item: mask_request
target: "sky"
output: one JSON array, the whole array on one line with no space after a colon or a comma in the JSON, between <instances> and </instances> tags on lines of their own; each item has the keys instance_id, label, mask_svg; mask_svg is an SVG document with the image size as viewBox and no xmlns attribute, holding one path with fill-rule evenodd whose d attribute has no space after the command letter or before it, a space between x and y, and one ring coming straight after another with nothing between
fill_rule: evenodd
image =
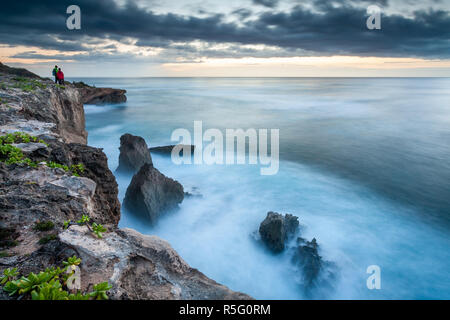
<instances>
[{"instance_id":1,"label":"sky","mask_svg":"<svg viewBox=\"0 0 450 320\"><path fill-rule=\"evenodd\" d=\"M50 76L53 65L61 66L67 77L193 77L198 76L227 77L328 77L437 76L450 77L450 0L202 0L95 0L21 0L4 2L0 14L0 62L11 66L24 67L43 76ZM67 9L71 5L78 5L81 10L81 30L69 30L66 25ZM381 10L381 29L368 30L366 23L369 16L367 8L376 4Z\"/></svg>"}]
</instances>

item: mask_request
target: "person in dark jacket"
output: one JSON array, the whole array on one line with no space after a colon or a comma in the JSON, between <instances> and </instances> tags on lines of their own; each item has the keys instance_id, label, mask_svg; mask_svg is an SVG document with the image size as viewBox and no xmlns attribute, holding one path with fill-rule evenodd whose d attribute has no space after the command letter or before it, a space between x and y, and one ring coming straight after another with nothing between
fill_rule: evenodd
<instances>
[{"instance_id":1,"label":"person in dark jacket","mask_svg":"<svg viewBox=\"0 0 450 320\"><path fill-rule=\"evenodd\" d=\"M58 70L58 66L56 64L54 68L53 67L52 75L54 76L55 82L56 83L58 83L57 74Z\"/></svg>"},{"instance_id":2,"label":"person in dark jacket","mask_svg":"<svg viewBox=\"0 0 450 320\"><path fill-rule=\"evenodd\" d=\"M56 76L57 80L60 85L64 85L64 74L61 70L61 68L59 68L57 73Z\"/></svg>"}]
</instances>

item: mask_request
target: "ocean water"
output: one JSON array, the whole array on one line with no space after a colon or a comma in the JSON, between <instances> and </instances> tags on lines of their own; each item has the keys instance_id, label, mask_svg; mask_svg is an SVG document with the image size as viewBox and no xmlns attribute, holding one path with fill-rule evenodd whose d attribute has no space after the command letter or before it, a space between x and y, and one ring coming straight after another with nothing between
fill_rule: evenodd
<instances>
[{"instance_id":1,"label":"ocean water","mask_svg":"<svg viewBox=\"0 0 450 320\"><path fill-rule=\"evenodd\" d=\"M189 264L219 282L260 299L306 299L298 283L299 271L293 267L288 252L276 256L269 253L258 241L255 233L269 210L299 216L302 236L308 239L317 238L323 258L337 264L338 273L331 289L317 289L315 297L329 299L450 299L450 78L390 78L386 79L324 78L194 78L94 79L80 79L92 85L127 88L128 103L103 106L85 106L89 144L103 148L109 159L109 167L114 171L118 165L119 139L122 134L130 133L144 137L150 147L173 144L170 140L172 131L178 128L185 128L192 132L194 120L202 120L204 129L273 128L280 130L280 167L277 175L262 177L258 166L250 165L174 165L168 157L153 155L154 164L162 173L179 181L188 189L197 188L202 197L186 198L178 211L168 214L153 228L145 227L123 208L120 227L131 227L147 234L155 234L168 241ZM381 269L381 290L368 290L366 268L377 264ZM118 175L121 201L132 177Z\"/></svg>"}]
</instances>

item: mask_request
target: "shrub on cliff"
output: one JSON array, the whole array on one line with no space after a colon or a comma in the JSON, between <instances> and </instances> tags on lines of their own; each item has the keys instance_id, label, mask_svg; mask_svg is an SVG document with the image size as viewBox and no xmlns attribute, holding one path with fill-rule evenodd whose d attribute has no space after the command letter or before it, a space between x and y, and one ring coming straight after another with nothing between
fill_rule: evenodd
<instances>
[{"instance_id":1,"label":"shrub on cliff","mask_svg":"<svg viewBox=\"0 0 450 320\"><path fill-rule=\"evenodd\" d=\"M107 292L112 287L106 282L100 283L93 286L93 291L85 293L78 291L70 294L68 284L75 273L75 267L81 264L81 259L75 256L63 262L64 268L54 267L48 268L36 274L32 272L27 276L23 276L19 278L19 274L16 268L3 270L3 276L0 276L0 285L3 286L3 290L11 296L19 296L36 300L108 300Z\"/></svg>"}]
</instances>

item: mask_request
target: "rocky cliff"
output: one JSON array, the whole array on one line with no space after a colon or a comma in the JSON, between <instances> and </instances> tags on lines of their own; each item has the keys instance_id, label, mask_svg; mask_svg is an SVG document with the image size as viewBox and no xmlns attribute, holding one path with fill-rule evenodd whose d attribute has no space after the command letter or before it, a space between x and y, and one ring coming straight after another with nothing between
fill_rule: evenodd
<instances>
[{"instance_id":1,"label":"rocky cliff","mask_svg":"<svg viewBox=\"0 0 450 320\"><path fill-rule=\"evenodd\" d=\"M73 85L77 88L81 95L84 104L100 104L119 103L127 101L126 95L126 90L117 89L111 88L100 88L92 87L82 82L74 82Z\"/></svg>"},{"instance_id":2,"label":"rocky cliff","mask_svg":"<svg viewBox=\"0 0 450 320\"><path fill-rule=\"evenodd\" d=\"M86 146L87 134L85 130L83 104L86 100L82 90L73 85L60 86L31 74L27 70L8 68L0 63L0 273L7 268L17 268L20 274L36 273L46 268L60 266L63 260L75 255L81 258L81 288L86 291L96 283L107 281L112 287L109 293L113 299L249 299L247 295L233 291L217 283L191 267L175 252L167 242L154 236L144 236L131 229L119 230L120 209L117 184L107 165L107 158L101 149ZM97 237L88 226L74 223L84 217L90 217L91 221L103 225L107 229L102 238ZM0 298L11 299L1 289Z\"/></svg>"}]
</instances>

